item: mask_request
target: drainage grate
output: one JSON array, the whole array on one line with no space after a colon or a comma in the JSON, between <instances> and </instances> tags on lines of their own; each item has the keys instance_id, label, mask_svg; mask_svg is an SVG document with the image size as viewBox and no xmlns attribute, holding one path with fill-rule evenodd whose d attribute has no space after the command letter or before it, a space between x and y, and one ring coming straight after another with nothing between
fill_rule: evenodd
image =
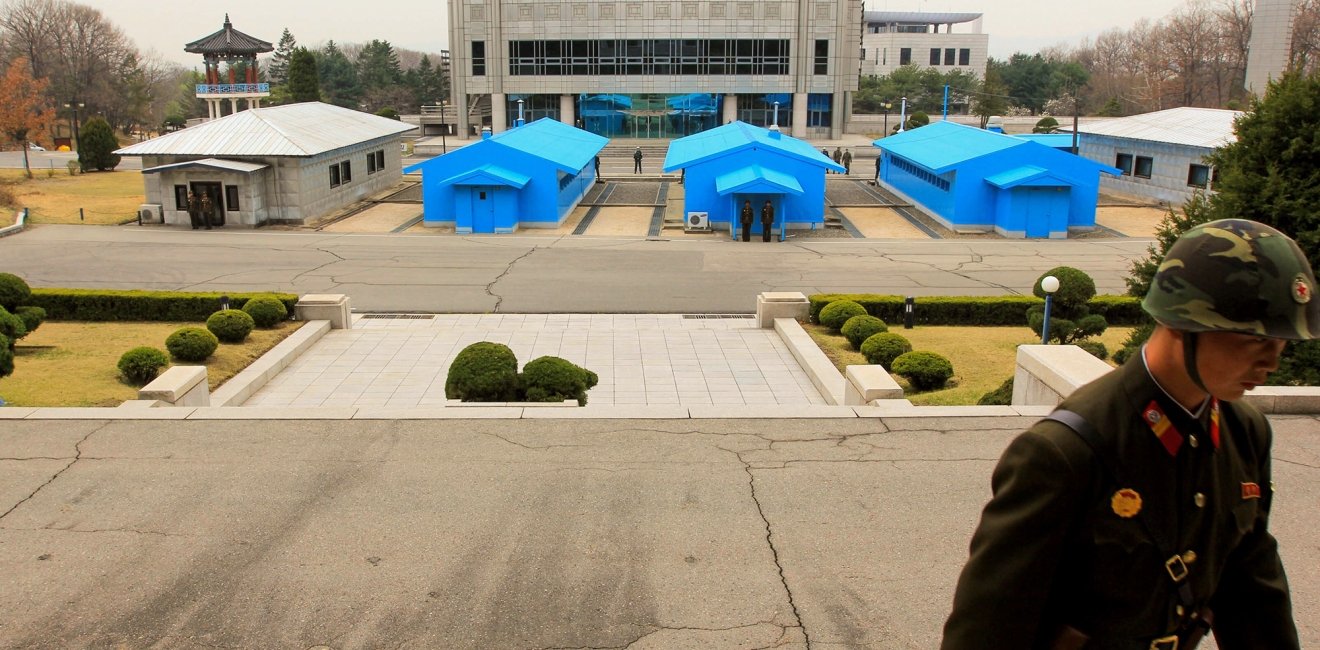
<instances>
[{"instance_id":1,"label":"drainage grate","mask_svg":"<svg viewBox=\"0 0 1320 650\"><path fill-rule=\"evenodd\" d=\"M402 314L380 313L362 314L361 319L394 319L417 320L433 320L436 316L428 314Z\"/></svg>"},{"instance_id":2,"label":"drainage grate","mask_svg":"<svg viewBox=\"0 0 1320 650\"><path fill-rule=\"evenodd\" d=\"M684 319L751 319L755 318L755 314L685 314L681 317Z\"/></svg>"}]
</instances>

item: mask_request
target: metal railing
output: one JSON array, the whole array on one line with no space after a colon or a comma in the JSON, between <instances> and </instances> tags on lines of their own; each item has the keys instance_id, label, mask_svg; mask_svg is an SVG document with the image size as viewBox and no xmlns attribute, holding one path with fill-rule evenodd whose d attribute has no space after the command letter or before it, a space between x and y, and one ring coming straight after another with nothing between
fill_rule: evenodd
<instances>
[{"instance_id":1,"label":"metal railing","mask_svg":"<svg viewBox=\"0 0 1320 650\"><path fill-rule=\"evenodd\" d=\"M271 86L267 83L258 83L254 84L196 84L196 95L235 94L244 94L269 93Z\"/></svg>"}]
</instances>

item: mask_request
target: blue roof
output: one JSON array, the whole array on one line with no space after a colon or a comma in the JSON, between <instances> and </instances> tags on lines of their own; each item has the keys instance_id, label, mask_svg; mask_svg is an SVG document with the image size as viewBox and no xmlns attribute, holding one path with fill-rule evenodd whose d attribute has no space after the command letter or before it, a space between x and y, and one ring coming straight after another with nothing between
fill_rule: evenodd
<instances>
[{"instance_id":1,"label":"blue roof","mask_svg":"<svg viewBox=\"0 0 1320 650\"><path fill-rule=\"evenodd\" d=\"M487 164L440 181L439 185L481 186L500 185L510 186L521 189L530 181L530 177L494 164Z\"/></svg>"},{"instance_id":2,"label":"blue roof","mask_svg":"<svg viewBox=\"0 0 1320 650\"><path fill-rule=\"evenodd\" d=\"M824 168L840 172L845 171L844 167L836 163L816 150L810 143L740 121L731 123L671 142L666 156L663 171L670 172L717 157L751 149L771 150L819 165Z\"/></svg>"},{"instance_id":3,"label":"blue roof","mask_svg":"<svg viewBox=\"0 0 1320 650\"><path fill-rule=\"evenodd\" d=\"M1000 188L1007 189L1029 183L1052 186L1071 186L1075 184L1054 174L1043 168L1032 165L1025 165L986 177L985 181ZM1035 182L1049 179L1055 182L1045 183Z\"/></svg>"},{"instance_id":4,"label":"blue roof","mask_svg":"<svg viewBox=\"0 0 1320 650\"><path fill-rule=\"evenodd\" d=\"M1016 134L1012 136L1019 139L1036 142L1053 148L1062 149L1070 149L1072 146L1072 133L1064 134Z\"/></svg>"},{"instance_id":5,"label":"blue roof","mask_svg":"<svg viewBox=\"0 0 1320 650\"><path fill-rule=\"evenodd\" d=\"M875 146L923 166L936 173L942 173L951 169L961 162L999 151L1029 144L1026 140L948 121L938 121L919 128L912 129L874 141Z\"/></svg>"},{"instance_id":6,"label":"blue roof","mask_svg":"<svg viewBox=\"0 0 1320 650\"><path fill-rule=\"evenodd\" d=\"M753 164L716 177L716 192L722 196L734 193L788 193L799 196L803 195L804 191L797 179L787 174Z\"/></svg>"},{"instance_id":7,"label":"blue roof","mask_svg":"<svg viewBox=\"0 0 1320 650\"><path fill-rule=\"evenodd\" d=\"M490 141L540 157L554 163L566 172L575 172L584 168L609 143L609 139L561 122L552 118L546 117L492 136Z\"/></svg>"}]
</instances>

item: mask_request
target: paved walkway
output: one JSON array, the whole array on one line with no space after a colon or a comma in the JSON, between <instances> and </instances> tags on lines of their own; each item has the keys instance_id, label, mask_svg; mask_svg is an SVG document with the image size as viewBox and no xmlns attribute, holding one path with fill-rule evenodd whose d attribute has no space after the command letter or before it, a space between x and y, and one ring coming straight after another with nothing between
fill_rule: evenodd
<instances>
[{"instance_id":1,"label":"paved walkway","mask_svg":"<svg viewBox=\"0 0 1320 650\"><path fill-rule=\"evenodd\" d=\"M244 404L248 406L443 407L446 372L454 356L471 342L492 341L510 345L521 364L544 355L559 356L596 372L601 382L588 393L588 407L620 405L822 405L826 403L776 332L756 327L750 315L717 316L574 314L448 314L440 315L358 315L352 330L332 330Z\"/></svg>"}]
</instances>

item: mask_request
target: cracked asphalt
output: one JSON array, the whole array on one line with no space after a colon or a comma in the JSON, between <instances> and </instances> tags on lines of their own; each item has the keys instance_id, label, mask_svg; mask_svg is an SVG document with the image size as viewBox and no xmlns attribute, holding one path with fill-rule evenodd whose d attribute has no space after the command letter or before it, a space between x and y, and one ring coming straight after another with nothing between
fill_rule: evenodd
<instances>
[{"instance_id":1,"label":"cracked asphalt","mask_svg":"<svg viewBox=\"0 0 1320 650\"><path fill-rule=\"evenodd\" d=\"M1148 239L1099 239L1062 241L793 239L772 245L752 246L724 240L688 240L522 235L432 237L235 230L195 231L157 226L92 227L40 225L18 235L0 239L0 255L7 271L21 275L34 287L61 287L225 291L280 290L299 294L345 293L356 310L473 313L744 313L754 311L755 295L763 291L868 292L921 296L1026 294L1044 271L1064 264L1090 273L1101 293L1122 293L1131 262L1145 257Z\"/></svg>"},{"instance_id":2,"label":"cracked asphalt","mask_svg":"<svg viewBox=\"0 0 1320 650\"><path fill-rule=\"evenodd\" d=\"M968 540L988 491L992 464L1013 435L1033 420L1019 417L668 421L7 421L0 436L0 647L319 648L934 648ZM1320 417L1276 416L1274 527L1292 583L1304 648L1320 645L1320 545L1315 513L1320 501Z\"/></svg>"}]
</instances>

